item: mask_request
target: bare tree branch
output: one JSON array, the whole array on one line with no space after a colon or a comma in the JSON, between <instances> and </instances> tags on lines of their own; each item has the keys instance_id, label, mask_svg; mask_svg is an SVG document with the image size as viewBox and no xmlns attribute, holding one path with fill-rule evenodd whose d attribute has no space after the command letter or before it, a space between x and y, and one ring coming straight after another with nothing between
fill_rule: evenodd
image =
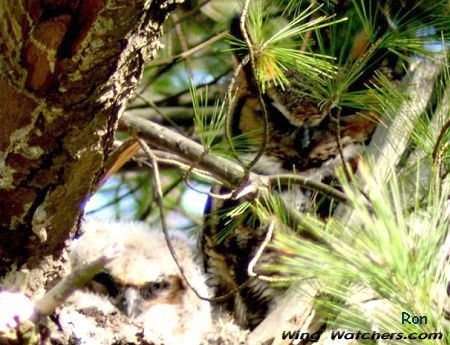
<instances>
[{"instance_id":1,"label":"bare tree branch","mask_svg":"<svg viewBox=\"0 0 450 345\"><path fill-rule=\"evenodd\" d=\"M171 130L157 124L128 114L124 114L119 122L138 132L140 136L146 140L152 145L178 155L191 162L197 162L202 156L203 158L198 165L200 169L208 171L215 176L228 187L238 186L244 176L244 169L239 165L223 158L207 153L206 155L203 146Z\"/></svg>"},{"instance_id":2,"label":"bare tree branch","mask_svg":"<svg viewBox=\"0 0 450 345\"><path fill-rule=\"evenodd\" d=\"M128 114L124 114L119 122L124 125L135 131L143 138L153 145L161 149L168 151L181 157L191 162L196 162L196 167L209 172L218 180L231 189L241 186L241 182L246 177L245 170L239 165L226 159L205 151L203 146L169 129L154 123ZM242 186L244 193L236 193L240 196L246 196L251 194L255 196L259 194L263 199L270 200L270 195L269 184L270 179L266 176L256 174L251 172L248 177L248 185ZM290 205L281 200L281 202L286 210L290 224L290 227L303 230L302 234L306 237L317 241L321 241L311 230L309 225L304 221L301 213ZM329 189L330 187L317 181L313 183L308 179L300 176L294 180L300 185L309 189L313 189L313 185L322 187L319 192ZM324 193L333 199L334 195L330 193ZM343 200L343 195L334 193L340 196Z\"/></svg>"}]
</instances>

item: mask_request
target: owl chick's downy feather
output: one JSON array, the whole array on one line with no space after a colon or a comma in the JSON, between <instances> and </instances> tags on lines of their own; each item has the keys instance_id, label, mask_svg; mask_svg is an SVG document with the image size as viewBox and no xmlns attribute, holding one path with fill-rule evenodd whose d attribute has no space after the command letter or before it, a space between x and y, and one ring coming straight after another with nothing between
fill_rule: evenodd
<instances>
[{"instance_id":1,"label":"owl chick's downy feather","mask_svg":"<svg viewBox=\"0 0 450 345\"><path fill-rule=\"evenodd\" d=\"M102 343L124 339L138 342L139 338L151 343L168 345L180 343L198 345L202 337L211 327L211 313L209 303L199 299L185 283L170 253L161 230L153 229L143 223L89 221L82 225L84 234L72 245L71 262L74 267L84 261L88 261L98 256L99 251L110 245L118 245L122 247L122 254L106 266L103 272L94 278L89 292L80 291L71 299L72 311L79 312L95 309L95 320L101 328L110 327L112 332L120 332L109 339L103 334ZM171 232L170 237L177 256L188 280L202 296L207 296L208 292L203 276L195 263L194 257L189 241L183 233ZM82 333L80 329L72 328L72 334L85 345L96 339L81 339L85 333L91 334L95 329L95 324L92 331ZM93 302L90 306L85 303L89 300ZM99 314L103 317L101 325Z\"/></svg>"}]
</instances>

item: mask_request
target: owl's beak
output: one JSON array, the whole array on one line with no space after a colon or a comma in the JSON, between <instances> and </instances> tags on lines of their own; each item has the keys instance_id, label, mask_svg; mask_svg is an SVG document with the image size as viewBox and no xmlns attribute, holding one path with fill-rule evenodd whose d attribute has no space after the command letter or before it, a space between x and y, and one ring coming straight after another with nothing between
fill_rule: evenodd
<instances>
[{"instance_id":1,"label":"owl's beak","mask_svg":"<svg viewBox=\"0 0 450 345\"><path fill-rule=\"evenodd\" d=\"M123 301L123 310L128 317L135 317L139 315L141 313L142 301L140 294L138 290L132 287L127 287L124 291L123 296L124 300Z\"/></svg>"}]
</instances>

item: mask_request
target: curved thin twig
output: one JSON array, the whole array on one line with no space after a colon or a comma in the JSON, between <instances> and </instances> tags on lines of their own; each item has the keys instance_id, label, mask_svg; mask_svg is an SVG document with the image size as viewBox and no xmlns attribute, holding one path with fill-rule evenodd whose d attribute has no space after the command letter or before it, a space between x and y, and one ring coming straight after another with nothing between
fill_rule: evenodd
<instances>
[{"instance_id":1,"label":"curved thin twig","mask_svg":"<svg viewBox=\"0 0 450 345\"><path fill-rule=\"evenodd\" d=\"M436 140L436 142L433 148L432 155L433 164L434 163L436 163L439 148L441 144L441 142L444 136L450 128L450 120L448 120L442 127L440 131Z\"/></svg>"},{"instance_id":2,"label":"curved thin twig","mask_svg":"<svg viewBox=\"0 0 450 345\"><path fill-rule=\"evenodd\" d=\"M261 87L258 81L257 76L257 70L256 65L255 56L250 38L247 31L246 24L250 2L252 0L246 0L243 8L240 20L240 28L248 49L248 54L250 62L250 65L255 85L253 85L256 89L258 100L260 104L263 116L263 140L256 155L252 160L244 169L248 172L257 163L264 153L266 149L269 138L268 111L265 102L263 98Z\"/></svg>"},{"instance_id":3,"label":"curved thin twig","mask_svg":"<svg viewBox=\"0 0 450 345\"><path fill-rule=\"evenodd\" d=\"M254 277L260 280L269 282L273 283L278 282L290 282L306 280L311 278L303 277L280 277L264 275L259 273L255 272L256 265L262 256L265 250L269 244L273 236L275 225L275 221L272 220L269 225L264 239L257 251L255 255L250 262L247 268L247 272L250 277Z\"/></svg>"},{"instance_id":4,"label":"curved thin twig","mask_svg":"<svg viewBox=\"0 0 450 345\"><path fill-rule=\"evenodd\" d=\"M275 183L283 185L297 184L304 188L321 193L336 201L344 203L347 205L351 205L349 198L342 192L324 183L317 181L315 181L297 174L279 174L277 175L271 175L267 176L269 183Z\"/></svg>"},{"instance_id":5,"label":"curved thin twig","mask_svg":"<svg viewBox=\"0 0 450 345\"><path fill-rule=\"evenodd\" d=\"M138 141L144 151L148 156L151 162L153 168L153 172L155 197L158 204L161 217L161 224L164 236L170 253L185 283L199 299L210 302L221 302L226 300L231 297L251 282L251 278L235 289L224 295L212 298L206 297L201 295L188 279L173 247L168 231L163 203L163 198L157 158L148 145L142 139L138 139Z\"/></svg>"}]
</instances>

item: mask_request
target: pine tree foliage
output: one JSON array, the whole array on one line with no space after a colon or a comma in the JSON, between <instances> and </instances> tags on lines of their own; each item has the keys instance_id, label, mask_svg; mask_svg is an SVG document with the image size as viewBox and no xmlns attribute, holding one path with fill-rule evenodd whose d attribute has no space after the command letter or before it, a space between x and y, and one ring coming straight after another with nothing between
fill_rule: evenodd
<instances>
[{"instance_id":1,"label":"pine tree foliage","mask_svg":"<svg viewBox=\"0 0 450 345\"><path fill-rule=\"evenodd\" d=\"M276 195L261 195L223 213L232 220L220 234L221 241L246 214L251 213L263 224L275 223L274 241L269 247L285 254L278 262L264 268L281 279L273 279L277 285L290 285L294 282L314 279L319 293L316 298L317 308L332 327L353 330L417 333L442 331L447 339L423 340L423 344L448 344L449 285L450 157L450 92L447 54L450 31L450 4L445 0L361 1L252 0L244 22L239 16L236 25L246 27L249 40L231 35L227 28L242 10L243 2L200 1L185 5L167 26L163 54L150 64L144 74L141 90L128 109L129 113L142 116L182 133L200 143L206 152L226 157L245 168L248 162L235 157L251 152L248 143L264 135L264 128L244 135L230 135L230 114L238 91L233 75L236 69L251 65L255 85L263 94L272 88L284 90L291 86L290 74L294 71L302 76L297 97L308 97L330 116L359 113L377 117L378 131L388 131L394 139L390 145L395 147L397 140L406 143L406 147L399 150L397 160L382 173L376 159L386 153L372 146L365 153L355 173L350 167L340 172L337 184L348 200L347 206L331 204L329 211L334 217L317 216L315 208L302 216L303 224L289 231L276 231L291 225L285 206ZM185 227L197 228L201 217L179 205L186 191L212 182L195 173L195 162L183 172L164 166L162 172L166 195L163 204L175 214L186 215ZM120 176L131 184L126 193L134 196L138 212L132 217L155 220L159 214L153 204L149 183L138 184L142 176L137 164L129 163L129 169ZM408 92L415 68L428 62L441 64L443 72L428 85L433 91L426 104L419 105ZM402 311L428 316L428 325L403 325L398 321ZM410 127L394 133L392 126L401 116ZM305 241L300 234L306 229L322 241ZM320 207L321 193L317 193L315 206ZM197 20L186 22L194 12ZM418 111L417 120L407 121ZM117 188L116 199L123 197Z\"/></svg>"},{"instance_id":2,"label":"pine tree foliage","mask_svg":"<svg viewBox=\"0 0 450 345\"><path fill-rule=\"evenodd\" d=\"M360 182L347 180L342 173L341 180L344 190L351 200L354 216L350 223L344 219L331 219L325 222L312 215L308 215L305 220L318 236L324 240L326 246L301 240L297 237L280 233L276 238L274 246L285 253L279 265L269 269L281 272L295 281L314 276L321 292L317 302L326 312L327 319L334 327L370 332L377 328L383 332L408 334L414 332L419 333L441 331L445 332L448 327L446 316L448 306L447 285L449 281L448 259L449 199L449 180L443 181L434 170L426 179L426 186L420 183L420 170L416 170L416 181L407 181L392 170L388 182L371 173L373 166L360 166ZM403 311L415 315L428 315L428 325L402 325L398 320ZM355 295L363 296L365 301L377 301L372 311L363 303L354 303ZM449 339L440 341L424 341L430 344L445 344ZM362 194L356 187L359 183L366 193ZM415 186L415 191L405 185L412 182Z\"/></svg>"}]
</instances>

